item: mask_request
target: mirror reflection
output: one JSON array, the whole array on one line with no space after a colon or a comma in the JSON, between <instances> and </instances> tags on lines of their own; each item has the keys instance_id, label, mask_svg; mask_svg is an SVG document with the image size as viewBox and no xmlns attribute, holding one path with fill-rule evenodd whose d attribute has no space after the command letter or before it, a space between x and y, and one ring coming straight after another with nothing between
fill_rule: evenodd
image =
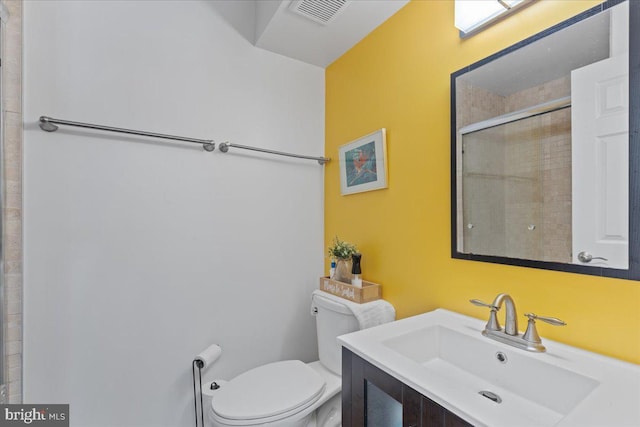
<instances>
[{"instance_id":1,"label":"mirror reflection","mask_svg":"<svg viewBox=\"0 0 640 427\"><path fill-rule=\"evenodd\" d=\"M456 150L456 185L454 246L459 253L620 269L628 269L629 119L629 3L624 2L503 55L469 71L454 74Z\"/></svg>"}]
</instances>

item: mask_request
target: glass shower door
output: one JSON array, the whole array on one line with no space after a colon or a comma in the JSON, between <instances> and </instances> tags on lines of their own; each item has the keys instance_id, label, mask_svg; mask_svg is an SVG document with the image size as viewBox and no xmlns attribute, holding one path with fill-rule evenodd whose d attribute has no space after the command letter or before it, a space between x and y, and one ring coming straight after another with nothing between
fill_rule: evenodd
<instances>
[{"instance_id":1,"label":"glass shower door","mask_svg":"<svg viewBox=\"0 0 640 427\"><path fill-rule=\"evenodd\" d=\"M526 259L533 259L569 263L571 259L571 108L566 108L465 134L462 138L463 220L463 252L468 253Z\"/></svg>"}]
</instances>

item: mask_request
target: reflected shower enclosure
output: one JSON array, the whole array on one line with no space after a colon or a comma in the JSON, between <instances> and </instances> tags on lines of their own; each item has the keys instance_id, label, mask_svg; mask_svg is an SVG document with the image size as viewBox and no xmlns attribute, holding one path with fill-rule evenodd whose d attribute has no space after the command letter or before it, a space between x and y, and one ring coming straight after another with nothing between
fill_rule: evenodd
<instances>
[{"instance_id":1,"label":"reflected shower enclosure","mask_svg":"<svg viewBox=\"0 0 640 427\"><path fill-rule=\"evenodd\" d=\"M630 17L639 14L638 2L609 0L451 74L451 98L452 258L614 277L637 277L631 245L637 229L633 194L638 194L634 159L637 144L633 144L637 97L629 89L638 86L633 44L637 38L631 31Z\"/></svg>"},{"instance_id":2,"label":"reflected shower enclosure","mask_svg":"<svg viewBox=\"0 0 640 427\"><path fill-rule=\"evenodd\" d=\"M571 107L565 107L549 112L468 133L462 135L462 224L464 252L514 258L570 263L572 258L571 241L572 218L571 205Z\"/></svg>"}]
</instances>

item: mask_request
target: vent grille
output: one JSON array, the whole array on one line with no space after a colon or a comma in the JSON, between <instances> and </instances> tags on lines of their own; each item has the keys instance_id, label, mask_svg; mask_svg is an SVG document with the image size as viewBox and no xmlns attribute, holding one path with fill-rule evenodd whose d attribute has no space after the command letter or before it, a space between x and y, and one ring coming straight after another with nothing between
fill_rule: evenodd
<instances>
[{"instance_id":1,"label":"vent grille","mask_svg":"<svg viewBox=\"0 0 640 427\"><path fill-rule=\"evenodd\" d=\"M348 0L294 0L288 8L299 15L325 25L331 22L341 11L345 9L348 3Z\"/></svg>"}]
</instances>

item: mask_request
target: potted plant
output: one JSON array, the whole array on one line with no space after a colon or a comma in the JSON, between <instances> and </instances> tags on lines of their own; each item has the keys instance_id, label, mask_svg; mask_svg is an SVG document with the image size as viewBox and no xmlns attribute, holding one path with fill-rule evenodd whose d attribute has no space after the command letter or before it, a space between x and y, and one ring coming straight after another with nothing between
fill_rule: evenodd
<instances>
[{"instance_id":1,"label":"potted plant","mask_svg":"<svg viewBox=\"0 0 640 427\"><path fill-rule=\"evenodd\" d=\"M341 241L336 235L333 242L333 245L328 248L329 257L336 260L336 266L334 275L331 279L351 284L352 255L358 251L355 245L345 241Z\"/></svg>"}]
</instances>

